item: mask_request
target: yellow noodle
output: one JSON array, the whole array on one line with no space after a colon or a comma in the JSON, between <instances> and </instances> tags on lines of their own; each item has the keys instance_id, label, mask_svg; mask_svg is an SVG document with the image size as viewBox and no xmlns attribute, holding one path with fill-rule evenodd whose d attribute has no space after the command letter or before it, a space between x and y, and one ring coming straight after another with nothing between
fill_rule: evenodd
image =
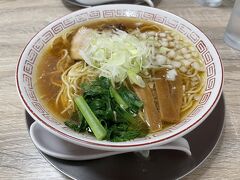
<instances>
[{"instance_id":1,"label":"yellow noodle","mask_svg":"<svg viewBox=\"0 0 240 180\"><path fill-rule=\"evenodd\" d=\"M151 25L147 26L139 27L139 28L141 32L152 31L156 31L161 32L162 28L158 26L154 25Z\"/></svg>"},{"instance_id":2,"label":"yellow noodle","mask_svg":"<svg viewBox=\"0 0 240 180\"><path fill-rule=\"evenodd\" d=\"M75 95L77 95L81 94L81 88L78 86L82 83L91 80L95 79L98 74L99 74L98 71L90 66L87 66L85 62L85 61L80 60L82 61L77 62L66 70L65 70L61 76L62 84L61 89L56 99L56 105L60 103L59 102L60 97L64 97L64 101L63 99L64 102L66 98L67 100L68 98L67 105L61 113L65 113L65 112L69 111L70 113L74 111L75 107L73 98L74 98Z\"/></svg>"}]
</instances>

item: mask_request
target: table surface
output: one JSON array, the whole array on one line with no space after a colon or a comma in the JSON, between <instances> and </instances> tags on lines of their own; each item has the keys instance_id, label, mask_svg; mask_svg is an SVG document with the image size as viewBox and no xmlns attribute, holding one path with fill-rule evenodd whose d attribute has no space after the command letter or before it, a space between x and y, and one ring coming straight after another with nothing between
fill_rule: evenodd
<instances>
[{"instance_id":1,"label":"table surface","mask_svg":"<svg viewBox=\"0 0 240 180\"><path fill-rule=\"evenodd\" d=\"M68 179L56 170L49 164L45 160L39 153L31 141L28 134L25 122L24 108L18 96L15 84L15 72L16 64L23 48L35 33L55 19L78 9L64 6L61 0L42 0L38 1L26 0L0 0L0 103L0 123L0 179ZM193 0L162 0L157 7L166 10L182 17L190 21L199 27L212 40L219 52L224 64L225 72L224 96L226 105L225 126L221 140L212 154L199 168L189 175L183 179L240 179L240 155L239 151L240 147L240 75L240 52L230 48L223 42L223 36L233 5L233 1L229 0L224 1L222 6L218 8L211 8L201 6Z\"/></svg>"}]
</instances>

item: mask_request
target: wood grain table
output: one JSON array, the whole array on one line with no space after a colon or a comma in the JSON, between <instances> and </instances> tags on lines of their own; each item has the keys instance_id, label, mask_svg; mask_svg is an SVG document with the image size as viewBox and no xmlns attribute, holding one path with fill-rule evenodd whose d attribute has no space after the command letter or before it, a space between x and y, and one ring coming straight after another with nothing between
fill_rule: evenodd
<instances>
[{"instance_id":1,"label":"wood grain table","mask_svg":"<svg viewBox=\"0 0 240 180\"><path fill-rule=\"evenodd\" d=\"M29 137L25 123L25 119L24 108L18 96L15 85L15 70L18 59L23 49L32 36L49 23L57 18L76 10L76 8L69 8L64 5L61 0L0 0L0 179L68 179L56 170L49 164L42 157L34 146ZM223 34L233 6L233 1L224 1L222 7L216 8L202 7L193 0L162 0L157 7L176 14L190 21L196 25L206 33L215 45L219 52L224 64L225 72L225 77L224 94L226 106L225 128L221 140L212 154L200 167L183 179L240 179L240 80L240 52L230 48L223 42Z\"/></svg>"}]
</instances>

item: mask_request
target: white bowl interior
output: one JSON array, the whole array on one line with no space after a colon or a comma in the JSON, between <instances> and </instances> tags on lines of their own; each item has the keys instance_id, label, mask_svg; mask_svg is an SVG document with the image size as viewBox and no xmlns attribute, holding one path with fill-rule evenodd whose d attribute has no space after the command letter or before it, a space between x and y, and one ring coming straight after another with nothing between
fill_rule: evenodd
<instances>
[{"instance_id":1,"label":"white bowl interior","mask_svg":"<svg viewBox=\"0 0 240 180\"><path fill-rule=\"evenodd\" d=\"M61 18L53 22L39 32L29 43L26 47L21 56L18 64L16 78L18 90L21 98L27 110L34 119L50 131L59 136L77 144L93 148L115 150L135 149L139 149L143 146L149 146L157 144L163 144L173 140L178 137L182 136L192 130L205 120L215 106L221 94L223 81L223 67L218 54L215 48L206 36L196 27L187 21L175 15L162 10L142 6L132 5L104 5L77 11ZM37 97L32 82L35 69L36 59L48 42L60 33L73 26L78 25L87 21L103 18L117 18L119 17L130 17L143 19L155 22L176 30L179 32L191 41L200 53L206 66L207 80L205 91L199 103L191 113L180 123L172 126L168 129L149 135L143 138L135 139L130 141L117 143L106 141L97 141L94 137L84 134L75 133L64 125L60 123L42 106Z\"/></svg>"}]
</instances>

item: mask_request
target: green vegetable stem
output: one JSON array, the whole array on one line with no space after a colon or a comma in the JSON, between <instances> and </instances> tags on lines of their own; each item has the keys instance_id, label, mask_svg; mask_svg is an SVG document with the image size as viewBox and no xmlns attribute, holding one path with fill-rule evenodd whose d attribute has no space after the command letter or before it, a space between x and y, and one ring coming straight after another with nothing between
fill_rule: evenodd
<instances>
[{"instance_id":1,"label":"green vegetable stem","mask_svg":"<svg viewBox=\"0 0 240 180\"><path fill-rule=\"evenodd\" d=\"M76 104L78 109L79 109L86 120L88 124L92 130L95 136L98 140L100 140L104 139L107 134L107 132L104 127L103 127L101 123L94 114L88 105L85 100L82 96L78 96L74 98L74 100Z\"/></svg>"},{"instance_id":2,"label":"green vegetable stem","mask_svg":"<svg viewBox=\"0 0 240 180\"><path fill-rule=\"evenodd\" d=\"M128 108L128 104L124 101L117 91L112 87L110 87L110 93L111 95L114 99L120 106L121 107L124 109L127 109Z\"/></svg>"}]
</instances>

